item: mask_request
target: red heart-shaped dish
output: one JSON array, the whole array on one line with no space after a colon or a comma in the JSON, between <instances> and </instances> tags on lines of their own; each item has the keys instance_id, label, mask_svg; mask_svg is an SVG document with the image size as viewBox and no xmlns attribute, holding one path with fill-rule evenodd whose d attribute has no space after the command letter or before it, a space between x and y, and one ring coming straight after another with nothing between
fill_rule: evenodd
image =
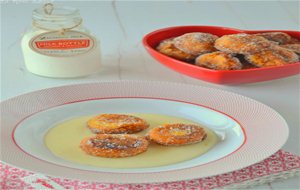
<instances>
[{"instance_id":1,"label":"red heart-shaped dish","mask_svg":"<svg viewBox=\"0 0 300 190\"><path fill-rule=\"evenodd\" d=\"M158 61L168 67L176 71L189 76L192 77L210 82L220 84L237 84L258 82L276 79L290 76L295 75L300 73L300 62L290 64L282 66L278 66L261 68L255 68L239 70L214 70L201 67L191 64L172 58L160 53L155 49L158 44L162 41L169 38L176 37L182 35L186 33L195 32L199 32L210 33L219 36L219 37L224 35L240 33L246 33L251 34L255 33L272 32L284 32L295 38L300 39L300 31L269 30L242 30L231 28L212 26L178 26L176 27L171 27L157 30L146 35L143 39L143 43L147 51Z\"/></svg>"}]
</instances>

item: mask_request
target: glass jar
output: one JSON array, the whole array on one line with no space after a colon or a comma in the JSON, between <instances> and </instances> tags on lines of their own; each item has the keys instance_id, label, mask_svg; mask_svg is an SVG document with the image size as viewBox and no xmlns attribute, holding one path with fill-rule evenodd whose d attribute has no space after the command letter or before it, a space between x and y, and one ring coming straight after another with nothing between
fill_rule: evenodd
<instances>
[{"instance_id":1,"label":"glass jar","mask_svg":"<svg viewBox=\"0 0 300 190\"><path fill-rule=\"evenodd\" d=\"M24 35L21 42L26 68L31 72L38 75L57 78L65 78L85 76L99 71L101 65L100 44L92 34L83 26L81 17L78 9L63 7L55 7L51 4L45 4L42 8L34 9L32 17L32 26Z\"/></svg>"}]
</instances>

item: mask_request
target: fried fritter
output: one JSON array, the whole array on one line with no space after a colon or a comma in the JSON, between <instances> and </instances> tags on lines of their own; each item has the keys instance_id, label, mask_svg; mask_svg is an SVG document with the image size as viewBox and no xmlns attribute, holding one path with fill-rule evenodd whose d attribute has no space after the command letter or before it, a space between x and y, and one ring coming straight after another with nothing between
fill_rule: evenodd
<instances>
[{"instance_id":1,"label":"fried fritter","mask_svg":"<svg viewBox=\"0 0 300 190\"><path fill-rule=\"evenodd\" d=\"M201 55L197 58L196 59L195 63L196 65L212 69L217 70L237 70L242 69L242 65L238 58L231 56L233 55L228 53L217 51L219 52L215 52Z\"/></svg>"},{"instance_id":2,"label":"fried fritter","mask_svg":"<svg viewBox=\"0 0 300 190\"><path fill-rule=\"evenodd\" d=\"M196 32L192 33L187 33L178 37L174 38L174 43L175 47L189 54L196 55L200 55L204 53L208 53L216 51L216 49L214 47L214 43L218 36L211 34L207 33Z\"/></svg>"},{"instance_id":3,"label":"fried fritter","mask_svg":"<svg viewBox=\"0 0 300 190\"><path fill-rule=\"evenodd\" d=\"M92 132L97 133L117 134L120 133L133 133L141 131L149 127L149 124L144 120L140 118L133 116L129 115L117 114L102 114L95 117L94 117L88 121L88 128L90 128Z\"/></svg>"},{"instance_id":4,"label":"fried fritter","mask_svg":"<svg viewBox=\"0 0 300 190\"><path fill-rule=\"evenodd\" d=\"M263 33L258 33L253 35L260 36L261 36L267 39L268 40L276 42L279 44L284 44L288 43L291 39L291 36L286 33L282 32L267 32Z\"/></svg>"},{"instance_id":5,"label":"fried fritter","mask_svg":"<svg viewBox=\"0 0 300 190\"><path fill-rule=\"evenodd\" d=\"M252 64L257 67L264 67L281 66L289 64L279 55L275 52L271 50L266 50L255 54L250 55L246 55L245 58Z\"/></svg>"},{"instance_id":6,"label":"fried fritter","mask_svg":"<svg viewBox=\"0 0 300 190\"><path fill-rule=\"evenodd\" d=\"M288 63L293 63L298 62L299 58L299 56L293 51L286 48L284 48L280 46L274 46L273 45L272 50L281 57Z\"/></svg>"},{"instance_id":7,"label":"fried fritter","mask_svg":"<svg viewBox=\"0 0 300 190\"><path fill-rule=\"evenodd\" d=\"M281 45L281 47L288 49L298 54L300 54L300 43L298 44L289 44Z\"/></svg>"},{"instance_id":8,"label":"fried fritter","mask_svg":"<svg viewBox=\"0 0 300 190\"><path fill-rule=\"evenodd\" d=\"M242 33L237 34L225 35L217 39L215 43L215 48L216 48L221 51L229 53L246 54L253 54L268 48L272 45L272 42L260 36L251 35Z\"/></svg>"},{"instance_id":9,"label":"fried fritter","mask_svg":"<svg viewBox=\"0 0 300 190\"><path fill-rule=\"evenodd\" d=\"M290 41L286 44L300 44L300 40L296 38L292 37L291 37Z\"/></svg>"},{"instance_id":10,"label":"fried fritter","mask_svg":"<svg viewBox=\"0 0 300 190\"><path fill-rule=\"evenodd\" d=\"M177 146L182 145L191 144L203 141L207 136L205 130L201 127L197 125L187 124L166 124L164 125L159 127L153 128L150 132L149 130L148 136L149 140L162 145L171 146Z\"/></svg>"},{"instance_id":11,"label":"fried fritter","mask_svg":"<svg viewBox=\"0 0 300 190\"><path fill-rule=\"evenodd\" d=\"M189 62L195 59L196 57L195 55L189 54L185 52L180 50L174 46L174 42L172 37L171 39L168 39L161 42L156 48L159 52L170 57L180 60Z\"/></svg>"},{"instance_id":12,"label":"fried fritter","mask_svg":"<svg viewBox=\"0 0 300 190\"><path fill-rule=\"evenodd\" d=\"M132 135L122 134L97 134L97 135L83 139L80 144L80 148L85 152L90 155L102 157L113 158L117 158L134 156L141 153L145 152L147 150L149 143L144 137L140 137Z\"/></svg>"}]
</instances>

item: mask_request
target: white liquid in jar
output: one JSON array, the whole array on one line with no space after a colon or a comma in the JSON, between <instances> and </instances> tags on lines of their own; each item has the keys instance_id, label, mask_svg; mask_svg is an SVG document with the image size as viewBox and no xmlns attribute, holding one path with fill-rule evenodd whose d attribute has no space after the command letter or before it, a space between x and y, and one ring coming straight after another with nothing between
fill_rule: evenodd
<instances>
[{"instance_id":1,"label":"white liquid in jar","mask_svg":"<svg viewBox=\"0 0 300 190\"><path fill-rule=\"evenodd\" d=\"M63 7L55 7L51 4L51 14L45 12L43 8L33 10L33 23L32 28L22 37L21 45L23 52L25 64L28 70L29 71L35 74L48 77L61 78L79 77L84 76L98 72L101 66L100 44L82 25L82 20L78 10L76 9Z\"/></svg>"},{"instance_id":2,"label":"white liquid in jar","mask_svg":"<svg viewBox=\"0 0 300 190\"><path fill-rule=\"evenodd\" d=\"M54 77L63 78L85 76L97 72L101 68L100 59L101 61L99 42L95 41L95 47L89 51L85 53L80 54L71 56L54 56L44 55L35 51L31 48L29 44L32 39L39 34L43 33L43 31L35 31L37 32L29 33L25 34L22 40L21 44L23 52L26 68L31 72L35 74L50 77Z\"/></svg>"}]
</instances>

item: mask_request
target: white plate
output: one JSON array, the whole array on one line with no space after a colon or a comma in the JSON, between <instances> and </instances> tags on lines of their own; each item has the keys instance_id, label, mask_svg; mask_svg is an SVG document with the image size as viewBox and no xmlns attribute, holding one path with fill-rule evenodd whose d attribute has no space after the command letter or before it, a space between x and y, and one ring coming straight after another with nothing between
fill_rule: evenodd
<instances>
[{"instance_id":1,"label":"white plate","mask_svg":"<svg viewBox=\"0 0 300 190\"><path fill-rule=\"evenodd\" d=\"M85 84L60 87L33 92L5 101L1 103L1 161L25 169L49 175L111 183L133 183L160 182L180 180L211 176L243 168L260 161L279 150L285 142L288 136L288 128L284 119L276 112L270 108L254 100L235 94L219 90L189 85L167 83L123 81L125 82L109 82L93 84ZM208 152L200 157L187 161L167 166L148 168L126 169L118 169L100 168L73 163L59 158L51 154L44 144L43 139L46 132L57 123L73 117L101 113L135 113L133 112L162 114L186 118L205 125L220 134L224 139Z\"/></svg>"},{"instance_id":2,"label":"white plate","mask_svg":"<svg viewBox=\"0 0 300 190\"><path fill-rule=\"evenodd\" d=\"M56 164L63 166L85 170L122 173L144 173L177 170L197 166L211 162L224 157L237 150L245 142L246 138L241 127L236 121L225 115L207 108L192 104L170 100L138 98L110 98L108 99L89 100L75 103L66 104L37 113L27 118L21 123L16 128L13 136L18 146L25 152L37 158ZM55 156L50 152L44 144L44 137L48 130L60 122L76 117L88 115L95 115L101 113L151 113L174 116L180 117L194 121L216 131L222 139L214 148L205 154L194 159L176 164L159 167L132 169L122 169L102 168L79 164L66 161Z\"/></svg>"}]
</instances>

